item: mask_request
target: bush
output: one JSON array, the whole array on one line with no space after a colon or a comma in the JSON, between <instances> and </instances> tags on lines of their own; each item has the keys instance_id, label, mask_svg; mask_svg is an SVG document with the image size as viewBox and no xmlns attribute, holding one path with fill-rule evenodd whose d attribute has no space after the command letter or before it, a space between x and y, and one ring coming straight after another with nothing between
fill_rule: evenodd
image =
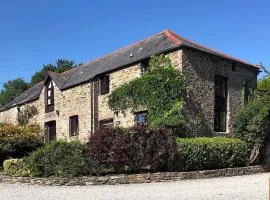
<instances>
[{"instance_id":1,"label":"bush","mask_svg":"<svg viewBox=\"0 0 270 200\"><path fill-rule=\"evenodd\" d=\"M114 129L104 129L91 135L89 141L86 145L87 151L87 156L92 159L98 161L100 165L111 166L118 172L129 171L129 172L152 171L162 170L164 171L173 169L173 164L177 150L176 149L176 144L174 136L166 129L157 129L135 128L126 129L116 128Z\"/></svg>"},{"instance_id":2,"label":"bush","mask_svg":"<svg viewBox=\"0 0 270 200\"><path fill-rule=\"evenodd\" d=\"M269 105L262 101L258 99L253 99L250 103L241 109L239 111L236 118L236 136L246 141L248 145L249 151L251 151L254 146L257 145L263 146L265 139L266 136L269 131Z\"/></svg>"},{"instance_id":3,"label":"bush","mask_svg":"<svg viewBox=\"0 0 270 200\"><path fill-rule=\"evenodd\" d=\"M26 127L14 125L5 125L1 127L0 128L0 165L2 165L3 161L9 158L20 158L29 155L29 153L35 150L43 145L42 137L38 135L40 131L39 127L35 126L30 127Z\"/></svg>"},{"instance_id":4,"label":"bush","mask_svg":"<svg viewBox=\"0 0 270 200\"><path fill-rule=\"evenodd\" d=\"M4 170L7 175L18 177L18 176L25 177L23 176L27 177L31 175L30 169L29 168L23 159L8 159L10 160L5 160L3 164Z\"/></svg>"},{"instance_id":5,"label":"bush","mask_svg":"<svg viewBox=\"0 0 270 200\"><path fill-rule=\"evenodd\" d=\"M199 138L177 138L177 143L181 161L181 170L187 171L198 170L206 170L224 168L233 167L246 166L248 162L248 153L247 144L243 141L237 138L214 137L210 138L204 137Z\"/></svg>"},{"instance_id":6,"label":"bush","mask_svg":"<svg viewBox=\"0 0 270 200\"><path fill-rule=\"evenodd\" d=\"M29 165L32 175L33 176L52 176L69 177L82 175L86 174L87 170L86 160L85 157L83 145L78 142L70 142L59 141L53 142L45 146L30 154L30 156L25 159L26 163Z\"/></svg>"}]
</instances>

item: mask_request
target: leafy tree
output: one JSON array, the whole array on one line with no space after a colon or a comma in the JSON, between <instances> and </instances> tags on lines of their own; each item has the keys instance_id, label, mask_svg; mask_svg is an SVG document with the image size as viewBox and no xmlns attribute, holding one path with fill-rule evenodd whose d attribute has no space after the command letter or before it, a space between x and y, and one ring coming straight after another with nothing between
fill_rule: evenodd
<instances>
[{"instance_id":1,"label":"leafy tree","mask_svg":"<svg viewBox=\"0 0 270 200\"><path fill-rule=\"evenodd\" d=\"M252 98L247 105L239 110L236 119L236 136L247 141L248 146L251 154L250 161L252 163L258 161L258 157L263 146L268 133L270 129L269 119L270 115L270 74L263 65L261 67L263 70L267 75L267 76L259 80L257 86L257 91L256 89Z\"/></svg>"},{"instance_id":2,"label":"leafy tree","mask_svg":"<svg viewBox=\"0 0 270 200\"><path fill-rule=\"evenodd\" d=\"M5 105L13 100L19 95L28 89L28 83L26 83L23 79L19 78L16 79L11 81L4 82L3 88L0 93L0 104L1 106Z\"/></svg>"},{"instance_id":3,"label":"leafy tree","mask_svg":"<svg viewBox=\"0 0 270 200\"><path fill-rule=\"evenodd\" d=\"M55 64L49 64L43 65L43 68L39 71L38 71L32 76L30 84L31 86L39 82L44 80L45 79L46 71L51 71L59 73L61 73L71 69L80 65L81 64L74 64L76 63L72 60L64 59L58 59Z\"/></svg>"},{"instance_id":4,"label":"leafy tree","mask_svg":"<svg viewBox=\"0 0 270 200\"><path fill-rule=\"evenodd\" d=\"M173 67L169 58L163 55L151 57L148 71L141 77L135 79L128 83L126 83L112 92L109 96L109 105L112 110L120 110L124 111L130 108L134 111L144 109L148 111L148 123L150 127L165 127L170 128L183 127L185 123L185 120L181 112L184 106L184 101L187 91L187 84L185 78L181 72Z\"/></svg>"}]
</instances>

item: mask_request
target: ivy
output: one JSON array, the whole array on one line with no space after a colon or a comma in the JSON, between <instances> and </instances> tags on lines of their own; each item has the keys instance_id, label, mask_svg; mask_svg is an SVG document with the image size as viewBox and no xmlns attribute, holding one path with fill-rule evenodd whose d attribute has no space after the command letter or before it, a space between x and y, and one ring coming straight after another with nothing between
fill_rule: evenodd
<instances>
[{"instance_id":1,"label":"ivy","mask_svg":"<svg viewBox=\"0 0 270 200\"><path fill-rule=\"evenodd\" d=\"M150 58L148 71L142 76L124 84L112 92L109 96L109 105L112 110L117 111L125 111L128 109L132 109L132 111L147 110L148 112L148 123L150 127L182 127L185 122L184 118L181 112L184 106L184 98L186 97L188 89L186 80L184 76L180 71L173 67L170 59L163 55L158 56L154 56Z\"/></svg>"},{"instance_id":2,"label":"ivy","mask_svg":"<svg viewBox=\"0 0 270 200\"><path fill-rule=\"evenodd\" d=\"M18 124L21 125L26 125L28 124L30 119L34 117L34 116L38 114L38 111L36 107L34 106L27 106L29 105L25 106L25 108L18 113L18 118L17 116Z\"/></svg>"}]
</instances>

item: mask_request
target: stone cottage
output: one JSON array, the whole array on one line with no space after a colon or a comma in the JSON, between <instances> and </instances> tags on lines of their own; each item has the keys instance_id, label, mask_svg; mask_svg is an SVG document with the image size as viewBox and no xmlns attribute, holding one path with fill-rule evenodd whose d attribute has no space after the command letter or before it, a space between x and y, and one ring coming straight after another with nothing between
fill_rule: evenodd
<instances>
[{"instance_id":1,"label":"stone cottage","mask_svg":"<svg viewBox=\"0 0 270 200\"><path fill-rule=\"evenodd\" d=\"M16 124L18 113L22 111L27 106L31 105L37 107L38 113L30 121L30 123L37 123L44 128L45 136L46 140L64 139L69 140L78 139L83 141L88 137L90 133L104 127L119 126L126 127L133 126L138 124L142 125L146 123L146 111L136 113L128 112L124 113L112 112L109 108L107 102L109 93L124 83L141 76L145 69L148 60L151 55L165 54L170 58L174 66L182 72L187 78L189 84L192 89L191 97L194 108L202 113L204 131L211 134L218 133L232 133L237 109L247 101L248 91L256 87L257 75L260 71L259 67L248 63L193 42L183 38L169 30L165 30L157 34L116 51L103 57L60 74L52 72L48 72L46 80L35 85L0 110L0 122Z\"/></svg>"}]
</instances>

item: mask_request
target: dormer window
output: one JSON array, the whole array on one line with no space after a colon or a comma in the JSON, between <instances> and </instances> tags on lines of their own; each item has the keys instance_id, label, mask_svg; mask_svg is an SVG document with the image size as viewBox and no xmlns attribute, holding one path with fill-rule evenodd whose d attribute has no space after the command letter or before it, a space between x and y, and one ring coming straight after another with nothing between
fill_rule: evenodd
<instances>
[{"instance_id":1,"label":"dormer window","mask_svg":"<svg viewBox=\"0 0 270 200\"><path fill-rule=\"evenodd\" d=\"M52 80L48 80L45 86L45 112L50 112L54 111L54 88Z\"/></svg>"}]
</instances>

